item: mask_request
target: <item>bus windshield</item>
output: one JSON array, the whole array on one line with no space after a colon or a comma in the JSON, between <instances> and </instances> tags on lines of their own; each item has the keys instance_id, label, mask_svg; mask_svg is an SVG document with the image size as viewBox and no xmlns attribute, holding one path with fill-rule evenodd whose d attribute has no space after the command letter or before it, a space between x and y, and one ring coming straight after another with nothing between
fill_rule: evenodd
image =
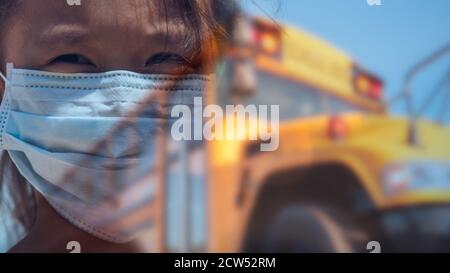
<instances>
[{"instance_id":1,"label":"bus windshield","mask_svg":"<svg viewBox=\"0 0 450 273\"><path fill-rule=\"evenodd\" d=\"M256 75L257 79L257 84L256 91L254 95L245 99L244 104L268 105L272 104L276 104L280 105L280 120L290 120L299 118L317 116L327 114L331 115L352 112L361 112L364 110L359 107L330 94L324 92L310 87L304 84L279 77L263 71L258 70Z\"/></svg>"}]
</instances>

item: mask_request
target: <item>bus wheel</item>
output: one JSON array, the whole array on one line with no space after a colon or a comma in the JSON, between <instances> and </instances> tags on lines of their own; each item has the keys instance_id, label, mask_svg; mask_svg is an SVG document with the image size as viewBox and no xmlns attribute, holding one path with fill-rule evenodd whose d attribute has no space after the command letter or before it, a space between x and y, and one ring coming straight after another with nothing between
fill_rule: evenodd
<instances>
[{"instance_id":1,"label":"bus wheel","mask_svg":"<svg viewBox=\"0 0 450 273\"><path fill-rule=\"evenodd\" d=\"M347 217L341 210L334 208L332 209L326 206L295 204L282 209L277 213L267 231L266 241L264 250L268 252L297 253L313 253L358 252L364 249L363 243L367 237L362 231L357 229L351 218Z\"/></svg>"}]
</instances>

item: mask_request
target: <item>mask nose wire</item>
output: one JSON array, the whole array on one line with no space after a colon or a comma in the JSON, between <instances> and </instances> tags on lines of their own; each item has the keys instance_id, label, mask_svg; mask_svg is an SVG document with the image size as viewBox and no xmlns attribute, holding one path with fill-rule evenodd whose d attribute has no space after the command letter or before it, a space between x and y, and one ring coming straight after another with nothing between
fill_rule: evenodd
<instances>
[{"instance_id":1,"label":"mask nose wire","mask_svg":"<svg viewBox=\"0 0 450 273\"><path fill-rule=\"evenodd\" d=\"M3 80L5 84L9 84L9 81L5 75L4 77L4 75L1 71L0 74L0 78L3 79Z\"/></svg>"}]
</instances>

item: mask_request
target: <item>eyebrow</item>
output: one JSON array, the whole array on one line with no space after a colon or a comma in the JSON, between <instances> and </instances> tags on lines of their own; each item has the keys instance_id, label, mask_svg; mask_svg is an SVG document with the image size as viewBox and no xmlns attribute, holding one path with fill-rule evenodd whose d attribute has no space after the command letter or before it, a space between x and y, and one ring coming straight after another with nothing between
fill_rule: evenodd
<instances>
[{"instance_id":1,"label":"eyebrow","mask_svg":"<svg viewBox=\"0 0 450 273\"><path fill-rule=\"evenodd\" d=\"M86 43L93 38L93 34L88 27L75 24L60 24L49 27L37 35L37 45L42 48L45 48L49 50L53 50L69 46L71 47L85 43ZM171 31L167 32L166 29L159 26L154 26L153 28L146 32L145 39L141 39L141 41L149 41L149 43L155 40L156 37L164 37L170 41L181 41L186 37L184 33L186 30L182 25L181 30L179 25L174 24L175 28ZM199 49L189 42L189 45L182 48L184 55L193 55L191 57L195 59ZM184 42L180 42L180 45L186 45Z\"/></svg>"},{"instance_id":2,"label":"eyebrow","mask_svg":"<svg viewBox=\"0 0 450 273\"><path fill-rule=\"evenodd\" d=\"M80 43L88 39L89 34L89 30L87 28L76 25L60 25L62 24L51 27L40 34L38 40L39 44L49 48L56 48L63 45L74 44Z\"/></svg>"},{"instance_id":3,"label":"eyebrow","mask_svg":"<svg viewBox=\"0 0 450 273\"><path fill-rule=\"evenodd\" d=\"M39 34L38 43L48 46L71 44L84 42L89 39L90 34L90 30L86 27L78 25L70 24L61 24L50 27ZM154 37L164 37L168 35L177 40L180 37L185 37L179 34L180 30L175 31L171 31L167 33L165 28L155 27L156 28L148 32L145 36L149 39L154 39Z\"/></svg>"}]
</instances>

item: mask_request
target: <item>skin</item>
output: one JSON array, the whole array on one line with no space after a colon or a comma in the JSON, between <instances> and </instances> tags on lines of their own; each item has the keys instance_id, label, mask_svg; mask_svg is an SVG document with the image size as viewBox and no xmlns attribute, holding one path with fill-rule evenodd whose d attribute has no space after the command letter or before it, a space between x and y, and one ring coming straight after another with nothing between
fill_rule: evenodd
<instances>
[{"instance_id":1,"label":"skin","mask_svg":"<svg viewBox=\"0 0 450 273\"><path fill-rule=\"evenodd\" d=\"M127 70L143 73L193 73L200 69L195 64L201 63L192 51L183 47L183 39L188 33L181 23L174 20L167 23L164 17L148 0L106 0L82 1L82 6L68 6L65 1L55 0L24 1L10 18L2 40L1 53L3 63L12 62L16 68L22 68L71 73L84 72L92 73L116 70ZM136 252L145 251L137 241L126 244L112 244L96 238L78 229L59 216L38 193L35 194L39 204L36 221L30 233L9 252L67 252L66 245L68 241L76 240L81 243L83 252ZM174 18L177 11L169 11L170 18ZM165 57L154 58L163 53Z\"/></svg>"},{"instance_id":2,"label":"skin","mask_svg":"<svg viewBox=\"0 0 450 273\"><path fill-rule=\"evenodd\" d=\"M143 73L152 73L171 74L197 72L201 60L195 53L195 48L185 48L183 44L185 36L193 35L184 27L184 23L176 20L176 15L181 12L168 9L167 16L170 22L166 22L166 15L156 9L152 3L158 1L146 0L106 0L86 1L80 6L68 6L65 1L53 0L41 0L37 1L24 1L7 22L6 30L3 35L1 53L3 63L13 62L16 68L25 68L57 72L78 73L82 72L93 73L122 69ZM156 61L151 58L160 53L166 53L164 61Z\"/></svg>"},{"instance_id":3,"label":"skin","mask_svg":"<svg viewBox=\"0 0 450 273\"><path fill-rule=\"evenodd\" d=\"M57 213L39 193L35 192L37 200L38 207L37 211L36 222L27 236L9 251L9 253L67 253L71 251L66 249L67 242L74 241L80 242L82 253L136 253L148 251L139 243L139 239L130 243L122 244L116 244L107 242L97 238L79 229L68 222Z\"/></svg>"}]
</instances>

